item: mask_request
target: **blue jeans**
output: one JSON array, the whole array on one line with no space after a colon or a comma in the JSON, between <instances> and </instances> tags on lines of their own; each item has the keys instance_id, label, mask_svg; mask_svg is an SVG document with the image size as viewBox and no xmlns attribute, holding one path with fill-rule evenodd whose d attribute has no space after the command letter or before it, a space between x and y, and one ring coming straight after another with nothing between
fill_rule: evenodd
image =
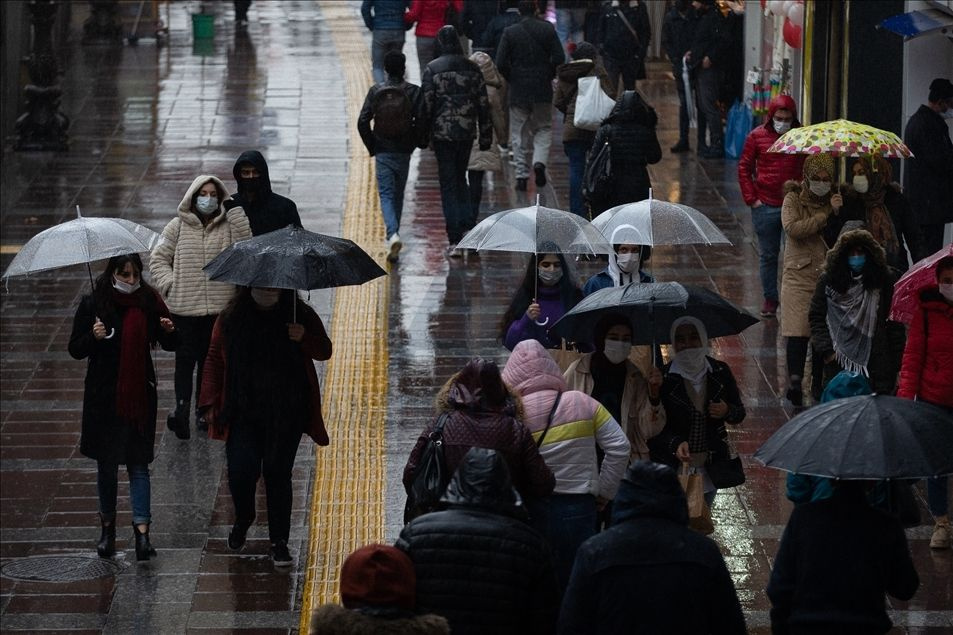
<instances>
[{"instance_id":1,"label":"blue jeans","mask_svg":"<svg viewBox=\"0 0 953 635\"><path fill-rule=\"evenodd\" d=\"M128 464L127 468L129 483L130 500L133 516L132 520L134 524L149 524L151 520L151 488L148 464ZM100 512L104 514L115 514L117 505L118 481L118 465L97 461L97 484Z\"/></svg>"},{"instance_id":2,"label":"blue jeans","mask_svg":"<svg viewBox=\"0 0 953 635\"><path fill-rule=\"evenodd\" d=\"M471 227L472 218L469 189L467 181L467 167L472 144L472 140L458 141L433 140L432 144L438 164L438 174L441 196L442 207L449 244L456 244Z\"/></svg>"},{"instance_id":3,"label":"blue jeans","mask_svg":"<svg viewBox=\"0 0 953 635\"><path fill-rule=\"evenodd\" d=\"M386 73L384 69L384 59L387 53L392 50L401 53L405 39L405 32L401 29L381 29L372 31L372 42L371 47L373 79L375 83L381 83L385 81L386 77Z\"/></svg>"},{"instance_id":4,"label":"blue jeans","mask_svg":"<svg viewBox=\"0 0 953 635\"><path fill-rule=\"evenodd\" d=\"M584 541L595 534L596 522L596 502L594 496L587 494L554 494L548 497L528 501L527 505L531 518L531 526L542 534L548 541L552 549L557 578L561 589L565 589L571 573L577 550Z\"/></svg>"},{"instance_id":5,"label":"blue jeans","mask_svg":"<svg viewBox=\"0 0 953 635\"><path fill-rule=\"evenodd\" d=\"M388 239L399 230L402 213L406 181L408 177L411 153L379 153L375 155L376 171L381 210L386 229L386 235Z\"/></svg>"},{"instance_id":6,"label":"blue jeans","mask_svg":"<svg viewBox=\"0 0 953 635\"><path fill-rule=\"evenodd\" d=\"M778 257L781 244L783 229L781 219L781 208L764 204L760 207L752 209L752 222L757 236L760 255L760 276L765 300L778 301L777 279L778 275Z\"/></svg>"},{"instance_id":7,"label":"blue jeans","mask_svg":"<svg viewBox=\"0 0 953 635\"><path fill-rule=\"evenodd\" d=\"M569 41L579 43L583 38L583 33L585 25L586 13L586 9L584 8L564 9L556 9L556 33L565 50Z\"/></svg>"},{"instance_id":8,"label":"blue jeans","mask_svg":"<svg viewBox=\"0 0 953 635\"><path fill-rule=\"evenodd\" d=\"M582 184L586 163L586 154L590 144L584 141L563 141L564 150L569 162L570 211L581 216L585 216L585 211L582 190Z\"/></svg>"}]
</instances>

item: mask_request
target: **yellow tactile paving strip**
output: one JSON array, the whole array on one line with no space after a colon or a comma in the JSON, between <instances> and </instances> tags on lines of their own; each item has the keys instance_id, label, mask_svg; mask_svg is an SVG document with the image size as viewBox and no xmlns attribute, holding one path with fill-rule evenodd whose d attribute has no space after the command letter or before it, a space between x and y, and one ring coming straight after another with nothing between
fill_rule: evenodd
<instances>
[{"instance_id":1,"label":"yellow tactile paving strip","mask_svg":"<svg viewBox=\"0 0 953 635\"><path fill-rule=\"evenodd\" d=\"M358 546L384 540L385 506L384 502L385 480L384 430L387 407L387 375L388 359L387 332L389 285L386 277L361 286L337 289L330 332L334 348L322 389L325 418L331 442L327 448L317 448L315 476L311 496L307 566L302 601L300 632L307 633L312 609L324 603L339 602L339 571L344 558ZM372 159L368 157L354 125L350 125L348 181L341 233L383 261L383 230ZM352 3L322 0L318 3L338 53L346 86L348 122L355 122L371 79L371 62L361 25Z\"/></svg>"}]
</instances>

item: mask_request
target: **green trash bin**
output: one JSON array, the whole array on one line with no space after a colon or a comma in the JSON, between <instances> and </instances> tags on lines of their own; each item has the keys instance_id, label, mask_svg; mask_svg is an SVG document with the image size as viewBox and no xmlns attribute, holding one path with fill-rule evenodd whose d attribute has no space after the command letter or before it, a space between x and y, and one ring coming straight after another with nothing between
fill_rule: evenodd
<instances>
[{"instance_id":1,"label":"green trash bin","mask_svg":"<svg viewBox=\"0 0 953 635\"><path fill-rule=\"evenodd\" d=\"M214 15L210 14L196 13L192 15L193 37L196 40L210 39L214 37Z\"/></svg>"}]
</instances>

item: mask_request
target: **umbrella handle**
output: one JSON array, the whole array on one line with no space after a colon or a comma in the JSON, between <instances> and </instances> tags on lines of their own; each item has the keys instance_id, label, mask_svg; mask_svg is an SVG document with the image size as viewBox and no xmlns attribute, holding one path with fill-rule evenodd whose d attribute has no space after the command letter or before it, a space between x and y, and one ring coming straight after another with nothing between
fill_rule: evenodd
<instances>
[{"instance_id":1,"label":"umbrella handle","mask_svg":"<svg viewBox=\"0 0 953 635\"><path fill-rule=\"evenodd\" d=\"M115 334L115 329L113 328L111 328L110 332L106 337L105 335L104 339L111 339Z\"/></svg>"},{"instance_id":2,"label":"umbrella handle","mask_svg":"<svg viewBox=\"0 0 953 635\"><path fill-rule=\"evenodd\" d=\"M534 321L534 323L540 326L544 326L549 323L550 317L548 316L542 321Z\"/></svg>"}]
</instances>

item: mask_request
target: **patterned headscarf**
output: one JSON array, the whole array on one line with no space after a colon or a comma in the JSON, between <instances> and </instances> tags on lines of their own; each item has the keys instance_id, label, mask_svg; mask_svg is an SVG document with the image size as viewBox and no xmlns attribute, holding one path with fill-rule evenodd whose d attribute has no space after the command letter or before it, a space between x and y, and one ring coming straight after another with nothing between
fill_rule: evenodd
<instances>
[{"instance_id":1,"label":"patterned headscarf","mask_svg":"<svg viewBox=\"0 0 953 635\"><path fill-rule=\"evenodd\" d=\"M805 181L813 179L819 171L826 171L832 180L834 175L834 161L832 156L827 153L816 154L808 155L805 160L803 166L803 175Z\"/></svg>"}]
</instances>

